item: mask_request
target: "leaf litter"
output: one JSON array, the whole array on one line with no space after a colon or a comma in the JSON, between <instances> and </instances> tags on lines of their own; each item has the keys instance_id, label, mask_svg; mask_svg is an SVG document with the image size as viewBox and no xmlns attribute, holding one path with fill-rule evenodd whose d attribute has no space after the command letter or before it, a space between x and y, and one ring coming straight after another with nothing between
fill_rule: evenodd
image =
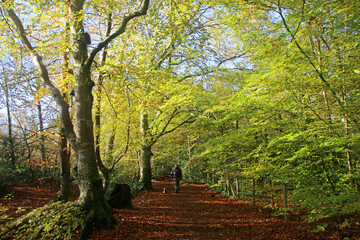
<instances>
[{"instance_id":1,"label":"leaf litter","mask_svg":"<svg viewBox=\"0 0 360 240\"><path fill-rule=\"evenodd\" d=\"M283 240L292 239L360 239L358 234L346 237L336 231L310 232L315 224L299 220L293 220L285 223L280 217L272 216L270 212L262 208L243 201L228 198L216 193L208 191L208 186L200 184L182 184L180 193L176 194L173 189L173 183L169 181L153 181L153 190L143 191L136 195L132 201L134 209L128 209L114 210L114 216L118 222L112 230L95 230L90 238L94 240L121 239L196 239L200 240L225 239L239 239L268 240L279 239ZM17 185L10 188L13 196L9 198L1 198L0 203L8 209L8 213L12 219L24 214L32 209L45 205L56 196L56 191L50 191L47 187ZM164 188L169 190L168 194L162 194ZM79 191L75 188L76 196ZM70 200L75 200L75 196Z\"/></svg>"}]
</instances>

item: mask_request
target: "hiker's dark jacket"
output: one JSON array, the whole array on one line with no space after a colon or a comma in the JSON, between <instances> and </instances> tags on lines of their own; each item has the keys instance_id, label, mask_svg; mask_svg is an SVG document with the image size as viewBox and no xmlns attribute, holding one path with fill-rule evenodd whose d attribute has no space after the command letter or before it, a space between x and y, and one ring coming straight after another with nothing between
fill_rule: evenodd
<instances>
[{"instance_id":1,"label":"hiker's dark jacket","mask_svg":"<svg viewBox=\"0 0 360 240\"><path fill-rule=\"evenodd\" d=\"M182 180L182 172L180 168L181 167L174 167L171 172L171 176L173 180Z\"/></svg>"}]
</instances>

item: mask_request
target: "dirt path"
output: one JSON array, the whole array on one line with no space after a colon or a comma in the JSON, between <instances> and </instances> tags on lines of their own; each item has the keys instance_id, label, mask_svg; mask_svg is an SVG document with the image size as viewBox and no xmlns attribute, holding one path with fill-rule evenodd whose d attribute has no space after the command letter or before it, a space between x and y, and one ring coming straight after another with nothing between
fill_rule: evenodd
<instances>
[{"instance_id":1,"label":"dirt path","mask_svg":"<svg viewBox=\"0 0 360 240\"><path fill-rule=\"evenodd\" d=\"M154 191L141 192L133 201L134 210L116 210L115 218L118 222L115 229L106 231L95 231L90 239L202 239L206 240L219 239L262 239L266 240L275 239L335 239L330 237L325 238L323 234L315 233L310 234L306 230L310 227L306 224L301 222L294 222L286 223L280 219L273 217L267 212L256 207L252 207L251 204L234 200L206 191L206 186L202 185L188 184L181 185L180 193L176 194L173 190L173 186L171 182L153 182ZM170 190L168 194L161 194L164 187Z\"/></svg>"}]
</instances>

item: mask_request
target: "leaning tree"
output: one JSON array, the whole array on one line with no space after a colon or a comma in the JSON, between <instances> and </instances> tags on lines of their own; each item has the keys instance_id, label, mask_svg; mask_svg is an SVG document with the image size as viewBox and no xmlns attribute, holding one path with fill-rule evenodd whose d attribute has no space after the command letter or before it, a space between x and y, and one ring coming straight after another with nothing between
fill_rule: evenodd
<instances>
[{"instance_id":1,"label":"leaning tree","mask_svg":"<svg viewBox=\"0 0 360 240\"><path fill-rule=\"evenodd\" d=\"M86 40L86 33L84 23L87 17L84 13L88 5L95 4L95 1L75 0L71 0L67 3L54 3L49 8L66 8L68 9L66 15L68 16L70 25L70 41L71 62L73 66L72 73L75 80L74 92L75 108L75 125L72 121L69 110L69 106L61 91L54 83L53 78L50 73L48 63L44 61L45 53L40 51L34 46L29 38L29 31L24 27L24 23L28 24L33 18L32 14L28 15L28 19L21 19L17 13L17 11L25 10L24 6L12 1L2 0L1 7L11 21L6 20L10 27L15 30L23 46L31 57L34 64L37 68L40 80L46 89L50 92L58 107L61 115L61 120L65 135L69 141L75 153L77 164L77 172L80 191L79 201L88 212L88 223L95 223L97 227L106 228L112 227L114 221L109 207L105 201L101 178L98 171L95 152L92 115L93 101L92 91L94 84L91 78L91 68L98 53L102 51L106 46L123 33L124 33L129 22L134 18L146 15L149 5L150 0L143 0L140 10L131 12L120 20L117 29L103 40L99 40L93 49L89 52ZM35 4L41 5L40 1L35 1L31 2L27 2L28 5ZM128 7L133 6L139 1L132 1Z\"/></svg>"}]
</instances>

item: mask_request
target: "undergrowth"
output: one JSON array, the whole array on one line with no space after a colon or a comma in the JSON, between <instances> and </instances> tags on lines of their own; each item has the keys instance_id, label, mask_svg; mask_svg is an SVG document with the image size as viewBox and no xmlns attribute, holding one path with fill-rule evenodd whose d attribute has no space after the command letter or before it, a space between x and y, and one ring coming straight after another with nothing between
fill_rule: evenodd
<instances>
[{"instance_id":1,"label":"undergrowth","mask_svg":"<svg viewBox=\"0 0 360 240\"><path fill-rule=\"evenodd\" d=\"M63 202L55 202L36 209L29 213L11 222L0 227L0 239L8 240L13 239L64 239L72 239L75 230L80 228L85 215L78 204L73 202L61 203Z\"/></svg>"}]
</instances>

